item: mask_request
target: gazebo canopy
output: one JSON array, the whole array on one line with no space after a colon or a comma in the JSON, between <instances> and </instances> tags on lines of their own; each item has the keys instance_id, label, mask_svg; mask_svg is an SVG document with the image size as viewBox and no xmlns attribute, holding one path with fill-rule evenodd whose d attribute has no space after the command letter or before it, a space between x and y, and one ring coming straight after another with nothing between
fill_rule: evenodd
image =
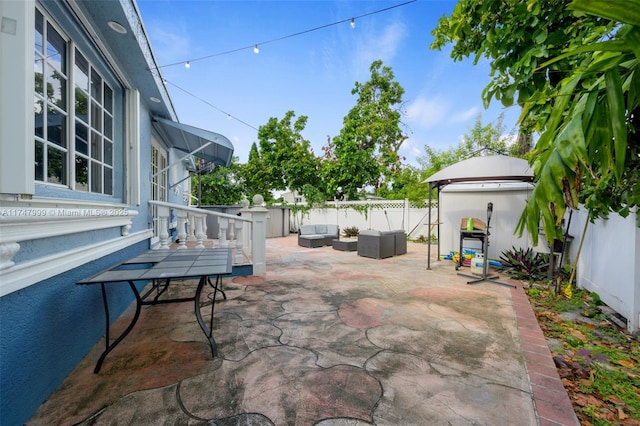
<instances>
[{"instance_id":1,"label":"gazebo canopy","mask_svg":"<svg viewBox=\"0 0 640 426\"><path fill-rule=\"evenodd\" d=\"M453 183L468 182L491 181L517 181L532 182L534 178L533 172L526 160L502 155L475 157L457 163L443 169L426 179L423 183L429 183L431 188L436 187L441 187Z\"/></svg>"},{"instance_id":2,"label":"gazebo canopy","mask_svg":"<svg viewBox=\"0 0 640 426\"><path fill-rule=\"evenodd\" d=\"M534 177L533 172L526 160L502 155L497 155L493 156L488 156L474 157L461 161L443 169L431 176L421 183L428 183L431 189L436 188L440 193L440 188L450 184L468 182L505 181L516 181L529 182L533 183ZM439 237L440 233L440 223L432 224L431 205L432 191L429 191L429 210L428 214L429 232L429 241L431 238L431 226L437 226ZM431 244L428 244L427 269L431 269L430 266ZM440 240L438 237L438 257L440 254ZM440 217L440 205L438 204L438 217Z\"/></svg>"}]
</instances>

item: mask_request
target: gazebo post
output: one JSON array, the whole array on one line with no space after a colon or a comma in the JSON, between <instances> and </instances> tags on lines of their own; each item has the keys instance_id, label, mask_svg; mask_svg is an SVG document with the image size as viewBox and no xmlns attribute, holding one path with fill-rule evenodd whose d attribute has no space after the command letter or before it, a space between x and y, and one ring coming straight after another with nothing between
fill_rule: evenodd
<instances>
[{"instance_id":1,"label":"gazebo post","mask_svg":"<svg viewBox=\"0 0 640 426\"><path fill-rule=\"evenodd\" d=\"M428 249L427 266L427 270L430 270L430 263L431 243L430 245L431 237L431 208L432 194L432 190L433 188L431 184L429 185L429 189L428 220L428 237L427 241Z\"/></svg>"}]
</instances>

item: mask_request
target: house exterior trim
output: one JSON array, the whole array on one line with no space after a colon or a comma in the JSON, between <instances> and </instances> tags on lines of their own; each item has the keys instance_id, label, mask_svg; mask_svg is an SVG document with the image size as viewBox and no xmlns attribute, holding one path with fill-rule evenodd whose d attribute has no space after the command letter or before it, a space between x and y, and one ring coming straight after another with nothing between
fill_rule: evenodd
<instances>
[{"instance_id":1,"label":"house exterior trim","mask_svg":"<svg viewBox=\"0 0 640 426\"><path fill-rule=\"evenodd\" d=\"M134 234L77 248L16 265L0 272L0 297L44 280L120 250L139 242L148 239L152 236L152 230L145 230Z\"/></svg>"}]
</instances>

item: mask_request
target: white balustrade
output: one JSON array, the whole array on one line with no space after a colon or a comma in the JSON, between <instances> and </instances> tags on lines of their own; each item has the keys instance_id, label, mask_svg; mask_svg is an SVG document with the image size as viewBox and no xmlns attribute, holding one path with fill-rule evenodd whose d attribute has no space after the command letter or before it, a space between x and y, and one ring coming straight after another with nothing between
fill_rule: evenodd
<instances>
[{"instance_id":1,"label":"white balustrade","mask_svg":"<svg viewBox=\"0 0 640 426\"><path fill-rule=\"evenodd\" d=\"M262 205L261 197L253 208L249 208L248 202L243 203L241 214L237 216L186 206L154 201L148 202L156 207L157 235L160 249L168 249L171 243L168 231L168 222L171 209L177 218L177 238L179 242L178 249L188 249L188 242L195 242L195 248L204 248L207 237L207 226L206 222L208 215L217 217L219 227L217 247L233 249L233 264L244 264L248 259L253 265L253 273L257 275L266 272L266 222L268 211ZM215 246L214 241L211 246Z\"/></svg>"}]
</instances>

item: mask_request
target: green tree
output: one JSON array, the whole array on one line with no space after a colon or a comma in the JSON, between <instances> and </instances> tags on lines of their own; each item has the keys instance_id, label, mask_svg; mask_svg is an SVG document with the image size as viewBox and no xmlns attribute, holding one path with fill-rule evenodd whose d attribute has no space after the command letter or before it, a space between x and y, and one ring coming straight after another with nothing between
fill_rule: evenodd
<instances>
[{"instance_id":1,"label":"green tree","mask_svg":"<svg viewBox=\"0 0 640 426\"><path fill-rule=\"evenodd\" d=\"M401 119L401 107L404 90L398 82L394 81L394 75L391 67L383 66L382 61L378 60L370 65L370 80L364 83L356 82L351 94L358 95L357 104L352 108L344 119L340 134L331 140L332 148L324 151L329 154L324 163L323 174L328 194L337 194L339 189L352 199L357 199L359 194L368 186L378 188L386 181L392 180L395 173L399 172L401 164L398 150L406 137L400 129Z\"/></svg>"},{"instance_id":2,"label":"green tree","mask_svg":"<svg viewBox=\"0 0 640 426\"><path fill-rule=\"evenodd\" d=\"M533 130L542 134L530 158L536 175L537 185L518 226L520 232L527 228L537 243L539 220L548 237L558 237L560 232L558 225L567 207L576 207L582 200L592 218L605 216L610 211L616 211L624 215L638 203L638 145L636 131L638 124L638 77L637 69L640 41L638 34L640 0L576 0L572 2L561 0L461 0L455 7L451 16L442 18L433 33L435 38L432 48L440 48L449 43L453 44L452 57L456 61L473 55L476 62L483 57L490 59L493 78L483 92L483 99L486 105L494 98L509 106L516 102L524 108L519 122L524 141Z\"/></svg>"},{"instance_id":3,"label":"green tree","mask_svg":"<svg viewBox=\"0 0 640 426\"><path fill-rule=\"evenodd\" d=\"M405 199L418 203L422 202L428 198L429 194L429 186L421 182L427 177L418 168L410 166L404 166L395 176L393 181L388 185L382 186L376 191L376 195L389 199Z\"/></svg>"},{"instance_id":4,"label":"green tree","mask_svg":"<svg viewBox=\"0 0 640 426\"><path fill-rule=\"evenodd\" d=\"M218 166L208 173L194 177L191 181L192 193L198 193L198 187L200 186L201 196L200 205L234 205L239 203L243 198L245 191L240 174L240 165L237 157L233 157L231 162L228 167Z\"/></svg>"},{"instance_id":5,"label":"green tree","mask_svg":"<svg viewBox=\"0 0 640 426\"><path fill-rule=\"evenodd\" d=\"M444 168L463 160L476 156L495 155L509 155L513 156L518 150L518 144L509 144L513 138L509 135L505 135L505 127L503 124L503 116L501 113L494 123L482 124L482 115L478 114L472 128L470 128L468 133L464 135L458 145L442 151L436 150L427 145L424 147L426 155L416 158L426 179L430 176Z\"/></svg>"},{"instance_id":6,"label":"green tree","mask_svg":"<svg viewBox=\"0 0 640 426\"><path fill-rule=\"evenodd\" d=\"M261 194L267 203L273 200L272 188L269 183L268 172L267 167L262 159L256 143L254 142L251 147L250 150L247 163L241 166L240 172L240 176L244 186L247 199L251 200L255 194Z\"/></svg>"},{"instance_id":7,"label":"green tree","mask_svg":"<svg viewBox=\"0 0 640 426\"><path fill-rule=\"evenodd\" d=\"M307 116L300 116L294 121L295 113L289 110L281 120L271 117L267 123L259 128L258 133L261 160L265 168L266 179L271 189L278 190L294 190L301 193L306 184L321 189L320 168L320 160L314 155L310 142L301 135L307 123Z\"/></svg>"}]
</instances>

